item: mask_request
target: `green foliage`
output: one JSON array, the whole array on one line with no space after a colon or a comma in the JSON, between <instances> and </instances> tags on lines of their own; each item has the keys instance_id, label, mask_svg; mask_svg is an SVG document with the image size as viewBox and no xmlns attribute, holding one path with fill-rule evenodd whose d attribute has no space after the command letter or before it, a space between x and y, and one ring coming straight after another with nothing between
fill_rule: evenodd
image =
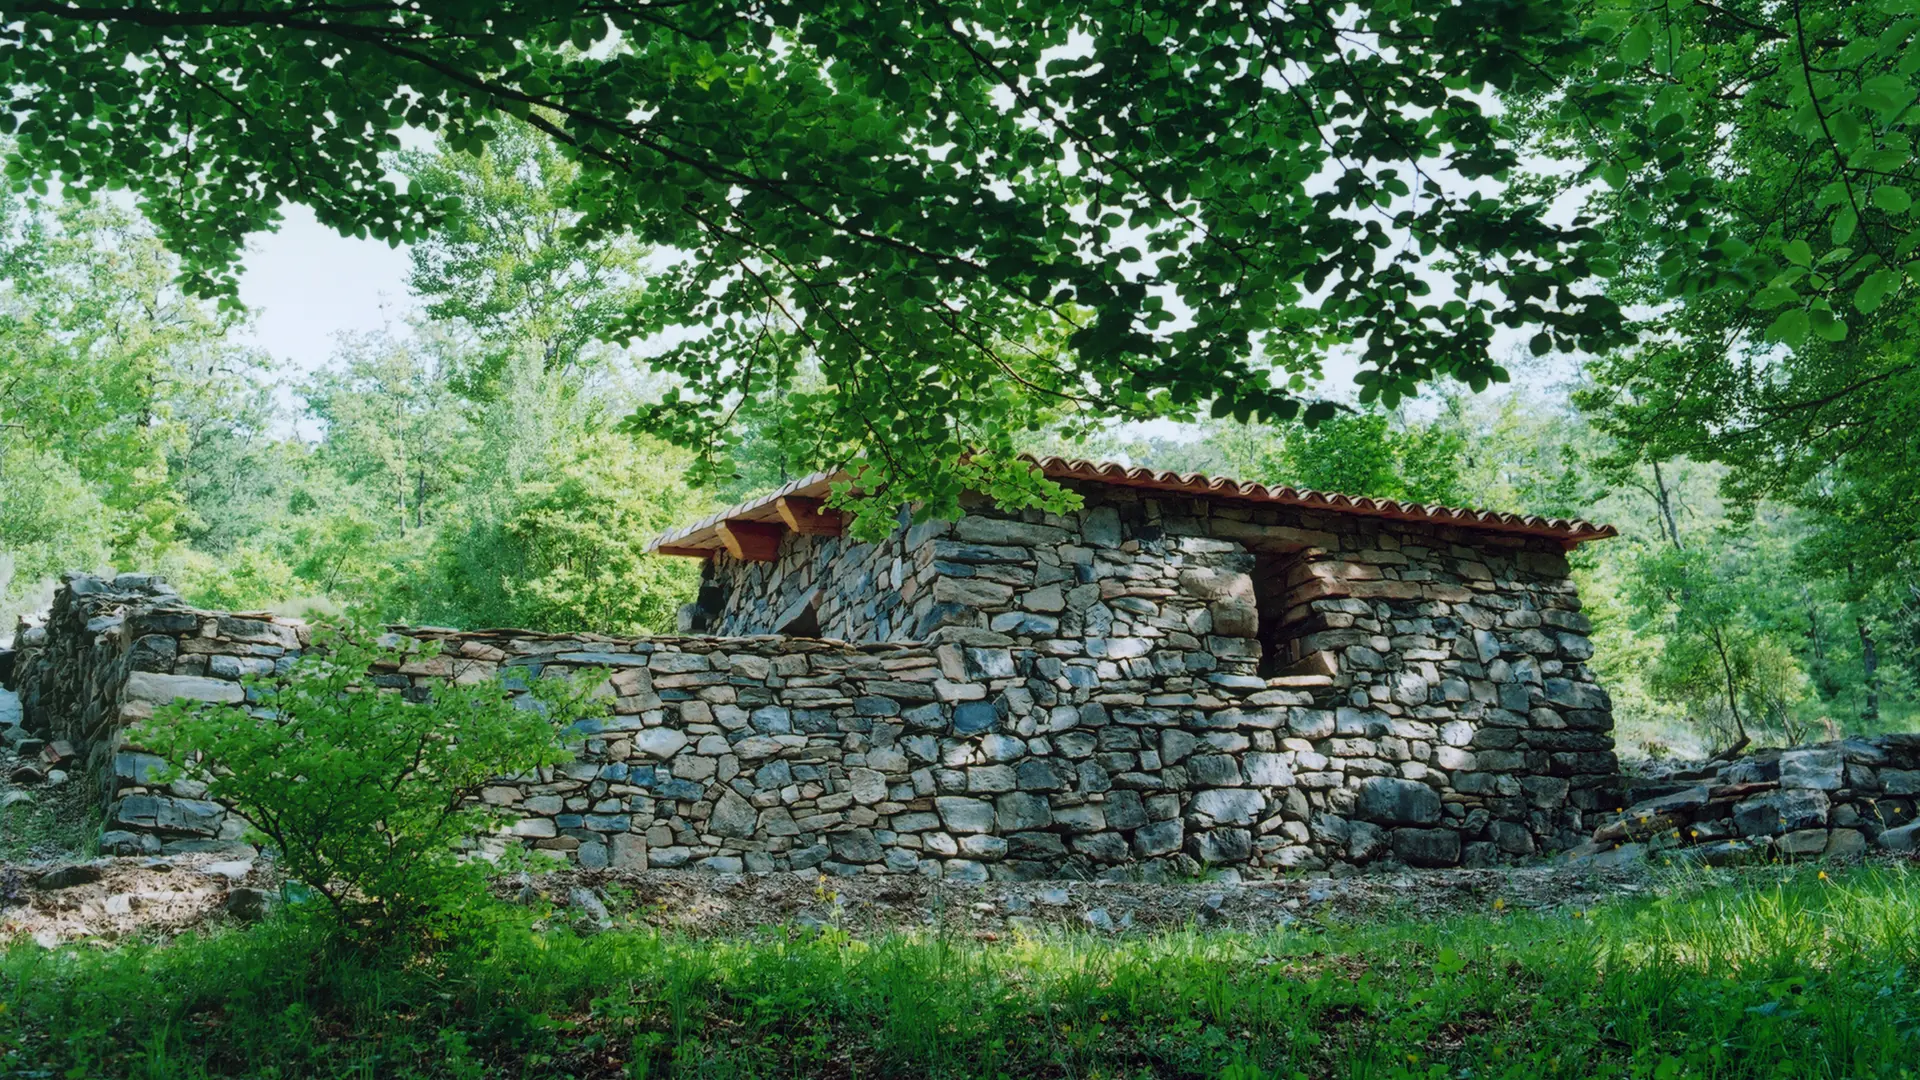
<instances>
[{"instance_id":1,"label":"green foliage","mask_svg":"<svg viewBox=\"0 0 1920 1080\"><path fill-rule=\"evenodd\" d=\"M529 3L296 7L251 0L209 14L191 2L125 8L15 3L0 42L12 103L0 123L19 137L7 174L18 191L131 189L200 292L231 297L240 245L294 200L340 231L399 243L427 240L457 209L434 185L395 184L386 169L405 126L436 132L451 153L477 152L524 121L578 169L565 190L579 240L629 237L679 254L606 334L674 341L656 362L679 381L638 423L711 459L731 447L730 419L743 398L765 401L793 418L798 468L864 462L861 531L871 533L904 501L950 517L963 487L990 491L1010 505L1065 505L1059 490L1012 460L1038 414L1066 407L1085 422L1118 415L1294 419L1303 404L1289 380L1331 342L1359 344L1362 398L1390 406L1442 375L1480 388L1507 377L1488 349L1497 326L1527 326L1539 348L1599 350L1624 339L1615 300L1577 285L1611 252L1587 223L1561 224L1527 190L1505 200L1521 142L1492 95L1552 91L1602 47L1567 0L1406 0L1341 8L1062 1L944 7L895 0L672 6ZM789 392L807 364L823 376L819 391Z\"/></svg>"},{"instance_id":2,"label":"green foliage","mask_svg":"<svg viewBox=\"0 0 1920 1080\"><path fill-rule=\"evenodd\" d=\"M698 567L690 561L647 556L643 544L654 536L699 517L709 507L705 498L688 490L680 480L687 458L618 434L603 432L583 436L566 457L505 494L505 504L436 548L436 575L445 592L427 602L427 616L471 626L511 626L539 630L640 634L673 631L677 607L698 585Z\"/></svg>"},{"instance_id":3,"label":"green foliage","mask_svg":"<svg viewBox=\"0 0 1920 1080\"><path fill-rule=\"evenodd\" d=\"M545 373L579 374L591 370L602 340L641 296L640 278L645 249L623 236L594 235L577 228L581 215L571 204L589 196L582 186L579 166L546 137L525 124L509 120L478 154L412 151L398 155L411 192L448 209L438 227L412 247L410 287L428 301L425 312L434 319L465 328L478 344L453 375L453 387L465 398L487 401L501 393L511 358L522 353L534 356Z\"/></svg>"},{"instance_id":4,"label":"green foliage","mask_svg":"<svg viewBox=\"0 0 1920 1080\"><path fill-rule=\"evenodd\" d=\"M1631 0L1597 9L1596 23L1616 41L1611 55L1532 113L1545 155L1581 163L1560 185L1584 185L1588 208L1622 252L1622 270L1609 289L1639 320L1641 344L1602 357L1583 401L1627 461L1713 460L1727 464L1727 493L1744 504L1783 500L1807 508L1812 570L1857 596L1886 578L1911 579L1920 533L1909 477L1920 471L1920 382L1912 359L1920 228L1910 210L1920 171L1914 148L1920 20L1910 3L1815 2L1672 5Z\"/></svg>"},{"instance_id":5,"label":"green foliage","mask_svg":"<svg viewBox=\"0 0 1920 1080\"><path fill-rule=\"evenodd\" d=\"M1803 741L1808 732L1795 718L1794 706L1807 695L1807 680L1786 643L1753 610L1757 590L1749 575L1765 572L1734 546L1723 542L1686 549L1665 545L1644 553L1634 564L1628 596L1641 629L1658 635L1663 647L1650 663L1649 677L1655 689L1684 704L1722 744L1745 744L1754 734L1769 733L1789 743Z\"/></svg>"},{"instance_id":6,"label":"green foliage","mask_svg":"<svg viewBox=\"0 0 1920 1080\"><path fill-rule=\"evenodd\" d=\"M1221 475L1278 486L1454 505L1467 498L1468 482L1461 472L1468 436L1459 424L1417 421L1372 410L1338 413L1310 428L1299 425L1272 427L1243 425L1233 421L1216 421L1200 427L1199 438L1189 441L1162 440L1130 443L1112 438L1040 445L1048 453L1126 457L1156 468Z\"/></svg>"},{"instance_id":7,"label":"green foliage","mask_svg":"<svg viewBox=\"0 0 1920 1080\"><path fill-rule=\"evenodd\" d=\"M249 682L247 704L174 703L141 726L142 740L179 767L207 778L209 796L236 810L271 844L283 869L322 898L335 927L380 943L404 933L444 934L462 928L485 898L486 863L461 852L460 846L505 819L477 797L492 778L515 775L567 759L558 732L601 707L587 693L590 680L536 679L529 696L516 700L498 678L437 682L429 694L379 687L378 678L416 665L441 666L436 646L407 640L369 643L370 631L327 633L281 677Z\"/></svg>"},{"instance_id":8,"label":"green foliage","mask_svg":"<svg viewBox=\"0 0 1920 1080\"><path fill-rule=\"evenodd\" d=\"M43 581L69 568L92 568L108 563L112 537L107 511L92 488L60 457L43 451L37 452L0 428L0 620L9 621L24 608L31 607Z\"/></svg>"},{"instance_id":9,"label":"green foliage","mask_svg":"<svg viewBox=\"0 0 1920 1080\"><path fill-rule=\"evenodd\" d=\"M1167 930L1118 937L1051 930L987 943L961 924L870 939L786 925L739 937L699 938L638 927L591 936L515 929L397 967L329 949L295 927L275 926L152 947L42 949L23 942L0 957L0 1065L158 1080L170 1077L249 1075L430 1078L501 1076L901 1077L1377 1077L1386 1080L1715 1077L1725 1080L1898 1080L1920 1052L1920 1019L1912 973L1920 959L1920 880L1906 867L1815 875L1811 870L1743 882L1671 881L1666 895L1580 911L1390 918L1375 924L1322 926L1310 919L1266 932Z\"/></svg>"}]
</instances>

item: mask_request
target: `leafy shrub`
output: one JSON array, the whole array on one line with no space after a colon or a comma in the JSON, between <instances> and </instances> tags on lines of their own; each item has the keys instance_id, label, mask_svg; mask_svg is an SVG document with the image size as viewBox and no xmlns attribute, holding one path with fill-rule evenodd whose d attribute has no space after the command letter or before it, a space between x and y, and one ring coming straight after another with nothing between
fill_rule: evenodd
<instances>
[{"instance_id":1,"label":"leafy shrub","mask_svg":"<svg viewBox=\"0 0 1920 1080\"><path fill-rule=\"evenodd\" d=\"M377 675L437 664L438 646L356 632L329 633L283 677L249 682L246 705L178 702L159 711L142 732L145 741L170 761L207 776L210 795L238 812L273 846L285 870L324 900L324 913L355 937L389 941L403 931L423 931L430 937L456 932L478 915L485 901L486 864L461 852L471 838L501 824L501 813L477 799L487 782L566 760L557 732L600 706L591 700L589 678L541 679L518 701L500 679L435 681L430 693L375 686Z\"/></svg>"}]
</instances>

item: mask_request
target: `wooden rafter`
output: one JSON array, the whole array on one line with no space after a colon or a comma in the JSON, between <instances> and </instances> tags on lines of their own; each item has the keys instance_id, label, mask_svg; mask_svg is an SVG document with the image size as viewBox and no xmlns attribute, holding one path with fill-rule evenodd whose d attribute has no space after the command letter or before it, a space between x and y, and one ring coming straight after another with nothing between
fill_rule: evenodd
<instances>
[{"instance_id":1,"label":"wooden rafter","mask_svg":"<svg viewBox=\"0 0 1920 1080\"><path fill-rule=\"evenodd\" d=\"M728 553L738 560L753 562L771 562L777 559L780 541L786 531L780 524L735 519L720 522L716 530Z\"/></svg>"},{"instance_id":2,"label":"wooden rafter","mask_svg":"<svg viewBox=\"0 0 1920 1080\"><path fill-rule=\"evenodd\" d=\"M840 512L826 508L822 500L803 496L786 496L777 499L775 505L781 519L792 532L802 535L839 536L844 530L844 519Z\"/></svg>"}]
</instances>

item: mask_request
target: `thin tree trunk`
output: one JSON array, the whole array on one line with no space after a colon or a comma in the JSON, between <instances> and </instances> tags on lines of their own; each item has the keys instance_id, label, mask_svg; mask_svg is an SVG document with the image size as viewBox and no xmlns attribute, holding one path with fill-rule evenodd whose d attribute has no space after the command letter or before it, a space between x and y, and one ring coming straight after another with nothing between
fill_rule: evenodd
<instances>
[{"instance_id":1,"label":"thin tree trunk","mask_svg":"<svg viewBox=\"0 0 1920 1080\"><path fill-rule=\"evenodd\" d=\"M1822 664L1825 660L1824 647L1819 620L1818 610L1810 589L1803 586L1802 591L1809 626L1808 635L1814 659Z\"/></svg>"},{"instance_id":2,"label":"thin tree trunk","mask_svg":"<svg viewBox=\"0 0 1920 1080\"><path fill-rule=\"evenodd\" d=\"M1751 742L1738 706L1736 681L1722 634L1716 627L1710 634L1722 664L1726 688L1727 701L1736 726L1737 741L1715 758L1730 758L1742 750Z\"/></svg>"},{"instance_id":3,"label":"thin tree trunk","mask_svg":"<svg viewBox=\"0 0 1920 1080\"><path fill-rule=\"evenodd\" d=\"M1672 504L1672 493L1665 482L1660 463L1655 460L1652 464L1652 471L1655 484L1655 494L1656 502L1668 539L1677 550L1683 547L1677 529L1677 523Z\"/></svg>"},{"instance_id":4,"label":"thin tree trunk","mask_svg":"<svg viewBox=\"0 0 1920 1080\"><path fill-rule=\"evenodd\" d=\"M1861 645L1861 657L1863 677L1864 700L1861 715L1863 721L1876 723L1879 718L1879 696L1877 646L1864 615L1856 615L1856 623Z\"/></svg>"}]
</instances>

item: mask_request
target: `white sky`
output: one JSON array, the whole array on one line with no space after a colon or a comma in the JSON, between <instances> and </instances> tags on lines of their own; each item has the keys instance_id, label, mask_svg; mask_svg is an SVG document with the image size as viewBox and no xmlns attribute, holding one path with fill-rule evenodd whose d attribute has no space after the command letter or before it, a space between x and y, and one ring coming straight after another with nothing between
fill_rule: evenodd
<instances>
[{"instance_id":1,"label":"white sky","mask_svg":"<svg viewBox=\"0 0 1920 1080\"><path fill-rule=\"evenodd\" d=\"M281 363L281 386L289 388L283 402L295 411L299 405L289 389L332 358L340 334L371 332L402 325L417 306L405 283L410 261L405 247L394 249L381 242L350 239L317 222L307 208L290 205L279 231L257 235L250 243L240 282L240 298L255 314L250 332L242 336ZM1568 364L1564 357L1540 366L1511 363L1523 357L1525 334L1504 330L1496 334L1494 355L1508 361L1518 384L1538 383L1545 371ZM1349 400L1355 387L1351 379L1358 367L1352 349L1341 349L1326 357L1322 394ZM1177 436L1185 426L1162 422L1134 426L1142 436ZM289 416L295 430L310 437L318 434L298 417Z\"/></svg>"},{"instance_id":2,"label":"white sky","mask_svg":"<svg viewBox=\"0 0 1920 1080\"><path fill-rule=\"evenodd\" d=\"M324 364L333 352L336 337L343 332L364 332L402 323L414 306L405 284L409 266L406 248L392 249L382 242L348 239L316 221L305 207L291 206L278 232L257 235L250 244L239 285L241 299L256 314L249 340L286 365L285 375L292 381Z\"/></svg>"}]
</instances>

